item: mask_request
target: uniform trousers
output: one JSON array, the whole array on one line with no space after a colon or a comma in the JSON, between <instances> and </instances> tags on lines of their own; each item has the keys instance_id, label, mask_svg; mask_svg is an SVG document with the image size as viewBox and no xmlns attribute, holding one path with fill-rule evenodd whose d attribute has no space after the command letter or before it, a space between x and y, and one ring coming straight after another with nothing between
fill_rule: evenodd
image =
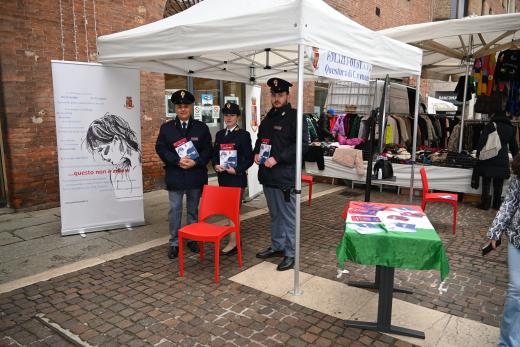
<instances>
[{"instance_id":1,"label":"uniform trousers","mask_svg":"<svg viewBox=\"0 0 520 347\"><path fill-rule=\"evenodd\" d=\"M295 257L295 216L296 196L294 192L291 192L289 202L285 201L284 194L282 190L278 188L269 187L264 185L263 188L272 221L271 230L271 238L272 242L271 247L273 251L284 251L286 257Z\"/></svg>"},{"instance_id":2,"label":"uniform trousers","mask_svg":"<svg viewBox=\"0 0 520 347\"><path fill-rule=\"evenodd\" d=\"M171 246L178 246L178 231L181 226L181 222L183 206L183 196L186 195L187 209L187 225L195 223L198 221L198 207L202 192L202 188L195 188L197 189L192 189L168 191L170 207L169 214L170 245Z\"/></svg>"}]
</instances>

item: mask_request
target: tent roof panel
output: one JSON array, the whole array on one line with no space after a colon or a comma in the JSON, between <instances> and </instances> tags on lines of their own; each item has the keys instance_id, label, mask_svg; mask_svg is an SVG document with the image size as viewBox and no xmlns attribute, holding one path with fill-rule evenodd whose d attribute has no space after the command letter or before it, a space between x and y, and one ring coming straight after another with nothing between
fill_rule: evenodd
<instances>
[{"instance_id":1,"label":"tent roof panel","mask_svg":"<svg viewBox=\"0 0 520 347\"><path fill-rule=\"evenodd\" d=\"M280 73L295 79L295 73L289 70L296 65L298 43L323 48L369 63L373 65L372 77L381 77L388 73L393 77L419 74L422 55L421 50L391 39L367 29L344 16L321 0L206 0L176 15L136 28L98 38L98 61L105 63L113 63L136 66L147 70L213 78L217 76L228 76L221 79L237 80L236 72L241 75L240 81L249 82L249 69L246 65L255 61L257 81L265 81L270 73ZM205 63L210 59L223 63L212 70ZM279 70L263 70L267 66L280 66ZM274 50L266 53L265 48ZM241 55L249 58L238 59Z\"/></svg>"}]
</instances>

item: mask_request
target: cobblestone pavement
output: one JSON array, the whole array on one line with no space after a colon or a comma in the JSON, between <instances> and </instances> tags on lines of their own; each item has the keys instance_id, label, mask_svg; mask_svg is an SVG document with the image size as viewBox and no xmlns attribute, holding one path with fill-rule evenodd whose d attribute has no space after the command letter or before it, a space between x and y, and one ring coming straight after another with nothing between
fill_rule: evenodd
<instances>
[{"instance_id":1,"label":"cobblestone pavement","mask_svg":"<svg viewBox=\"0 0 520 347\"><path fill-rule=\"evenodd\" d=\"M240 271L234 257L221 257L221 282L217 287L213 282L213 252L208 248L205 262L200 263L192 253L186 260L184 278L179 278L177 262L166 258L167 246L162 246L0 295L0 345L67 346L68 342L33 317L39 313L93 345L224 346L302 346L306 345L319 346L410 346L404 342L382 334L354 329L345 329L341 320L232 282L227 279ZM451 270L447 283L448 291L440 295L438 291L439 275L433 271L396 271L396 281L400 284L415 289L414 295L395 295L403 300L497 326L501 314L507 280L507 272L505 248L485 258L479 257L479 248L487 227L494 216L493 212L483 213L470 205L462 205L459 211L459 227L455 237L450 232L452 216L448 206L433 203L427 212L443 240L447 249ZM338 192L314 200L311 208L302 203L302 224L301 269L305 272L338 281L373 278L373 268L349 264L350 276L336 279L335 248L341 236L343 223L340 216L344 204L350 199L362 199L360 190L346 196ZM248 267L260 263L253 254L270 243L268 215L264 215L243 222L244 266ZM387 193L373 193L373 201L406 202L406 198Z\"/></svg>"}]
</instances>

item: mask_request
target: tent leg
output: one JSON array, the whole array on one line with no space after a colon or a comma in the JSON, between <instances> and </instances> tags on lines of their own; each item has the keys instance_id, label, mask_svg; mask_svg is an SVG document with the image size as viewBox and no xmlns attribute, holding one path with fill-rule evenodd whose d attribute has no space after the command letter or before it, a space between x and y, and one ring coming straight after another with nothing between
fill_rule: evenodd
<instances>
[{"instance_id":1,"label":"tent leg","mask_svg":"<svg viewBox=\"0 0 520 347\"><path fill-rule=\"evenodd\" d=\"M299 286L300 245L300 210L301 188L302 147L303 111L303 101L304 85L303 81L304 77L304 45L300 44L298 46L298 76L297 115L296 164L295 190L296 190L295 222L295 254L294 277L294 288L289 292L293 295L297 296L303 294Z\"/></svg>"},{"instance_id":2,"label":"tent leg","mask_svg":"<svg viewBox=\"0 0 520 347\"><path fill-rule=\"evenodd\" d=\"M462 150L463 144L464 120L465 118L466 100L467 92L468 92L467 88L469 72L472 55L473 43L473 35L470 35L469 42L469 53L467 57L466 58L466 68L465 75L464 88L462 106L461 124L459 136L459 145L458 150L459 154Z\"/></svg>"},{"instance_id":3,"label":"tent leg","mask_svg":"<svg viewBox=\"0 0 520 347\"><path fill-rule=\"evenodd\" d=\"M418 122L419 112L420 90L420 86L421 76L417 74L416 79L416 93L414 111L414 126L413 135L412 150L411 167L410 180L409 199L409 203L412 203L413 199L414 180L415 166L416 157L417 137Z\"/></svg>"}]
</instances>

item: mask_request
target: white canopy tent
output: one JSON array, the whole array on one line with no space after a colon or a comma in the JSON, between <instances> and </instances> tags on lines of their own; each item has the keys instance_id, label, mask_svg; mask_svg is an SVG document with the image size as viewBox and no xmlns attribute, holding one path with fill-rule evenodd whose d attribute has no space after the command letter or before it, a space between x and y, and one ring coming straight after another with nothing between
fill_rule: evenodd
<instances>
[{"instance_id":1,"label":"white canopy tent","mask_svg":"<svg viewBox=\"0 0 520 347\"><path fill-rule=\"evenodd\" d=\"M446 80L465 74L466 80L463 100L466 100L467 88L467 79L473 59L485 56L511 47L520 45L520 13L468 17L443 21L408 25L378 31L387 36L405 43L411 44L424 50L422 74L423 78ZM462 141L463 137L461 133L458 151L462 151ZM463 102L462 114L465 115L465 102ZM464 119L463 115L461 132L463 132Z\"/></svg>"},{"instance_id":2,"label":"white canopy tent","mask_svg":"<svg viewBox=\"0 0 520 347\"><path fill-rule=\"evenodd\" d=\"M271 77L275 76L289 80L297 80L298 93L297 102L298 119L297 128L297 143L302 143L303 104L303 79L314 79L309 62L304 59L304 46L313 46L336 52L373 65L372 77L420 75L422 55L421 50L391 39L365 28L342 15L320 0L206 0L174 16L127 31L99 37L97 42L99 62L138 67L144 70L242 82L264 82ZM296 203L296 248L294 294L299 294L299 264L300 204ZM296 199L300 201L302 151L298 145L296 173ZM418 96L416 102L416 128L417 126Z\"/></svg>"}]
</instances>

